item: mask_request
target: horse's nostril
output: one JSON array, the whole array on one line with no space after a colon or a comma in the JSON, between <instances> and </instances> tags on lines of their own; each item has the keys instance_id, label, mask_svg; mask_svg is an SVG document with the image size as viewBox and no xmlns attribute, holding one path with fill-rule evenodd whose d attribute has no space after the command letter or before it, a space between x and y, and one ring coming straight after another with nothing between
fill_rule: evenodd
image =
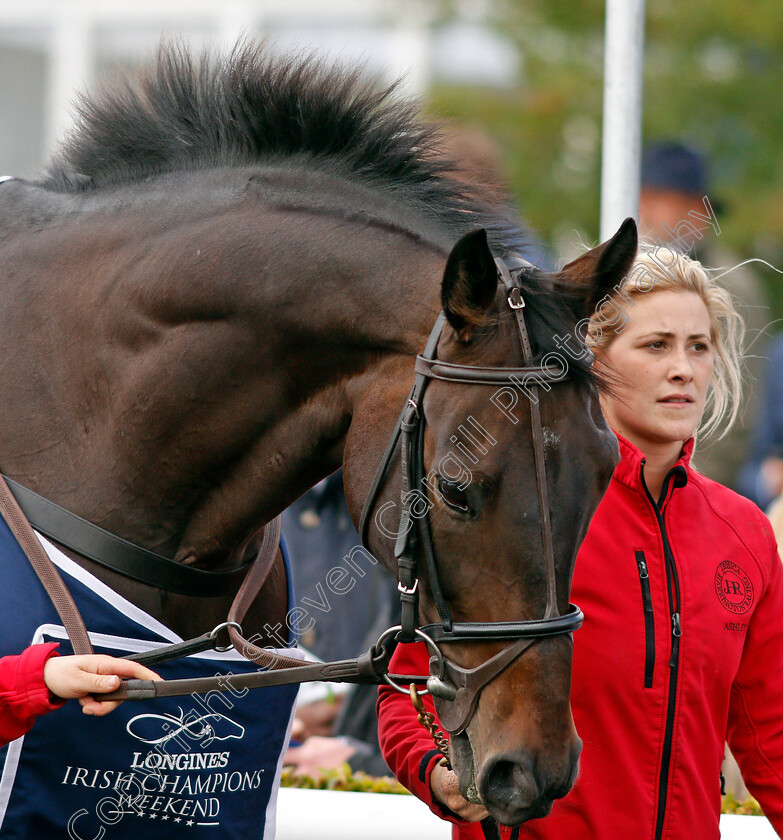
<instances>
[{"instance_id":1,"label":"horse's nostril","mask_svg":"<svg viewBox=\"0 0 783 840\"><path fill-rule=\"evenodd\" d=\"M540 788L536 777L534 761L530 755L520 755L513 758L499 758L484 772L480 785L480 791L484 802L491 808L493 807L501 811L515 811L529 808L538 802L540 795Z\"/></svg>"}]
</instances>

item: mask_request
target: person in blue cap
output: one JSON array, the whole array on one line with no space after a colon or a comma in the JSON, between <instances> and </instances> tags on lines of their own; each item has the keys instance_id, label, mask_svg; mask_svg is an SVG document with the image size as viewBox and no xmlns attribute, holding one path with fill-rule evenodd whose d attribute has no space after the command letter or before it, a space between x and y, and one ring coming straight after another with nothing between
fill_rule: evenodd
<instances>
[{"instance_id":1,"label":"person in blue cap","mask_svg":"<svg viewBox=\"0 0 783 840\"><path fill-rule=\"evenodd\" d=\"M642 161L639 224L641 234L655 241L671 245L681 252L699 260L704 266L726 272L718 281L733 297L746 325L744 348L745 360L744 405L736 423L727 433L722 427L707 440L698 441L693 465L710 478L741 493L740 472L750 446L750 432L755 422L765 365L766 329L772 318L761 282L747 266L736 267L743 260L718 244L721 233L720 218L724 210L721 202L711 195L707 160L699 150L674 140L651 143L645 150Z\"/></svg>"}]
</instances>

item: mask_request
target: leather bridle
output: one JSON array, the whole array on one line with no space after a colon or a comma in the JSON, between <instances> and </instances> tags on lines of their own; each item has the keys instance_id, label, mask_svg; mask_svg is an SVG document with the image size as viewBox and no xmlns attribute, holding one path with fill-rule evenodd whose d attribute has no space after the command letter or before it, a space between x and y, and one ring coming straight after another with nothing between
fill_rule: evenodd
<instances>
[{"instance_id":1,"label":"leather bridle","mask_svg":"<svg viewBox=\"0 0 783 840\"><path fill-rule=\"evenodd\" d=\"M550 521L542 423L536 389L541 385L562 381L568 375L561 363L532 364L533 354L524 317L523 276L534 267L518 255L495 260L508 305L514 317L525 363L523 367L487 367L446 363L435 358L446 316L442 312L436 321L423 353L417 357L415 380L377 472L361 515L359 532L366 547L370 513L388 476L391 462L399 443L402 474L401 514L395 548L402 613L401 624L396 634L401 642L425 641L432 654L427 688L434 698L441 724L452 735L464 730L473 715L481 690L541 638L572 633L582 625L584 613L572 603L565 614L559 614L552 529ZM432 378L449 383L524 387L531 395L531 431L542 538L547 576L547 602L543 617L535 620L494 622L455 622L443 592L438 570L427 510L413 509L425 487L424 444L425 418L421 404L427 386ZM466 669L447 659L440 646L451 643L509 640L513 643L476 668ZM427 580L440 622L418 627L419 583L419 553L423 554ZM387 679L393 687L407 694L407 689Z\"/></svg>"}]
</instances>

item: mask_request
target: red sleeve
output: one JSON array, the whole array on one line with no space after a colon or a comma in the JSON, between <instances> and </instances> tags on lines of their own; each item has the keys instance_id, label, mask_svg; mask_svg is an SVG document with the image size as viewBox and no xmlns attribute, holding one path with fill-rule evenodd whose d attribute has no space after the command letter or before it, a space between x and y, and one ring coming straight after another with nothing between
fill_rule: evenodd
<instances>
[{"instance_id":1,"label":"red sleeve","mask_svg":"<svg viewBox=\"0 0 783 840\"><path fill-rule=\"evenodd\" d=\"M434 800L430 785L430 774L441 757L428 732L418 721L410 697L384 685L379 690L378 710L379 730L379 741L384 758L396 778L410 791L429 806L436 815L453 823L467 824ZM429 671L429 659L426 646L423 642L408 644L399 644L391 658L390 673L426 675ZM423 699L426 709L434 714L434 704L427 694Z\"/></svg>"},{"instance_id":2,"label":"red sleeve","mask_svg":"<svg viewBox=\"0 0 783 840\"><path fill-rule=\"evenodd\" d=\"M3 745L25 734L32 726L36 717L60 707L65 701L54 701L44 681L43 674L45 662L52 656L56 656L57 643L36 644L28 648L20 655L0 657L0 745Z\"/></svg>"},{"instance_id":3,"label":"red sleeve","mask_svg":"<svg viewBox=\"0 0 783 840\"><path fill-rule=\"evenodd\" d=\"M769 524L759 511L764 530L768 532L769 552L765 569L766 586L750 621L740 667L732 687L728 727L728 741L741 769L743 778L749 790L759 801L766 815L779 835L783 838L783 568Z\"/></svg>"}]
</instances>

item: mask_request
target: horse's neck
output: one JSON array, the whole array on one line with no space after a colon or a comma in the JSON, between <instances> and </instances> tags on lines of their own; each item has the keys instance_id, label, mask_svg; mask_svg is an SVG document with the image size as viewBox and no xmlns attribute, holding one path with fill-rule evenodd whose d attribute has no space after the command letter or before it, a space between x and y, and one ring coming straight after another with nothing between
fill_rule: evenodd
<instances>
[{"instance_id":1,"label":"horse's neck","mask_svg":"<svg viewBox=\"0 0 783 840\"><path fill-rule=\"evenodd\" d=\"M272 317L276 322L258 336L259 379L248 385L258 389L259 399L246 425L259 429L225 474L219 488L205 497L202 507L191 521L180 546L179 557L204 555L205 523L213 530L215 522L236 523L226 526L225 542L230 545L249 523L268 520L342 463L345 440L357 409L369 393L393 393L393 403L386 401L375 415L387 436L390 426L384 413L398 411L398 391L410 388L414 354L420 350L436 314L437 301L429 290L416 294L411 280L438 276L441 256L428 250L423 253L409 242L411 254L406 255L397 238L379 234L368 247L366 231L318 217L306 219L316 246L301 254L302 268L291 267L284 258L280 276L267 278L262 297L255 302L255 318ZM273 223L288 226L292 220L285 217ZM294 250L301 252L302 243L294 243ZM385 441L379 440L379 456Z\"/></svg>"},{"instance_id":2,"label":"horse's neck","mask_svg":"<svg viewBox=\"0 0 783 840\"><path fill-rule=\"evenodd\" d=\"M52 293L36 302L35 318L62 330L56 360L45 366L53 347L32 343L21 328L13 331L27 354L12 392L16 409L36 418L38 440L31 446L25 422L8 418L0 466L71 509L124 536L182 559L226 563L233 548L321 477L340 465L344 440L357 403L368 388L377 387L373 373L387 357L410 356L419 349L437 307L437 291L421 283L438 275L443 256L409 236L328 213L263 209L253 201L224 203L213 213L159 215L137 205L52 226L13 255L13 270L33 288L49 285ZM41 272L56 253L57 280ZM33 393L31 401L30 378L45 385ZM48 401L55 392L63 402L55 408Z\"/></svg>"}]
</instances>

